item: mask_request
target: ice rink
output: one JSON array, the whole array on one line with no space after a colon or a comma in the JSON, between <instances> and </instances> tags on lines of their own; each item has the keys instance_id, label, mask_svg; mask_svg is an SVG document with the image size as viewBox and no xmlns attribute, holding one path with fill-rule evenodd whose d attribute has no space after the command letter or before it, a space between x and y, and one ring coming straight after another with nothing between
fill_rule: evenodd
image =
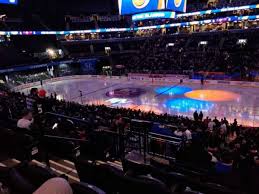
<instances>
[{"instance_id":1,"label":"ice rink","mask_svg":"<svg viewBox=\"0 0 259 194\"><path fill-rule=\"evenodd\" d=\"M167 85L149 84L137 81L132 81L108 79L90 79L77 79L65 80L44 84L43 87L47 92L48 95L55 92L58 98L77 102L84 104L104 104L113 107L125 107L135 109L140 109L143 111L153 111L157 113L167 113L192 117L194 110L203 111L204 116L217 117L220 119L225 117L232 122L236 117L239 124L250 126L259 127L259 88L231 86L207 85L202 86L199 84L186 84L172 83ZM26 93L30 90L28 88L21 91Z\"/></svg>"}]
</instances>

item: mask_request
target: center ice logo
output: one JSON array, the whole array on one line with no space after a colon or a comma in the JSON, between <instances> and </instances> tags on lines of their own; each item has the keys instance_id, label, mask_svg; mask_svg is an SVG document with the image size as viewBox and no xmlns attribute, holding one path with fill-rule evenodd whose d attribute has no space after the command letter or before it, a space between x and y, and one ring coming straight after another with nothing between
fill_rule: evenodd
<instances>
[{"instance_id":1,"label":"center ice logo","mask_svg":"<svg viewBox=\"0 0 259 194\"><path fill-rule=\"evenodd\" d=\"M141 9L147 6L150 1L151 0L132 0L133 5L138 9Z\"/></svg>"},{"instance_id":2,"label":"center ice logo","mask_svg":"<svg viewBox=\"0 0 259 194\"><path fill-rule=\"evenodd\" d=\"M137 97L145 93L145 90L140 88L118 88L120 89L116 89L112 91L106 93L106 96L111 97L124 98L128 98Z\"/></svg>"}]
</instances>

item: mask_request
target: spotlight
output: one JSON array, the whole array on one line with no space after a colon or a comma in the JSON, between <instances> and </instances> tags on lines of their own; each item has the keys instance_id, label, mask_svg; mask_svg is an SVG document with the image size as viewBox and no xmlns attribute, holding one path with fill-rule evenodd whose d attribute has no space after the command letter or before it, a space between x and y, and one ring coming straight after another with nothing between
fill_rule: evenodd
<instances>
[{"instance_id":1,"label":"spotlight","mask_svg":"<svg viewBox=\"0 0 259 194\"><path fill-rule=\"evenodd\" d=\"M46 52L51 58L55 56L55 51L54 50L49 48L50 49L46 49Z\"/></svg>"},{"instance_id":2,"label":"spotlight","mask_svg":"<svg viewBox=\"0 0 259 194\"><path fill-rule=\"evenodd\" d=\"M168 47L174 47L175 44L173 43L169 43L165 46Z\"/></svg>"},{"instance_id":3,"label":"spotlight","mask_svg":"<svg viewBox=\"0 0 259 194\"><path fill-rule=\"evenodd\" d=\"M208 43L208 41L201 41L200 40L199 45L207 45Z\"/></svg>"},{"instance_id":4,"label":"spotlight","mask_svg":"<svg viewBox=\"0 0 259 194\"><path fill-rule=\"evenodd\" d=\"M238 45L242 45L242 46L247 44L247 39L238 39L237 44Z\"/></svg>"}]
</instances>

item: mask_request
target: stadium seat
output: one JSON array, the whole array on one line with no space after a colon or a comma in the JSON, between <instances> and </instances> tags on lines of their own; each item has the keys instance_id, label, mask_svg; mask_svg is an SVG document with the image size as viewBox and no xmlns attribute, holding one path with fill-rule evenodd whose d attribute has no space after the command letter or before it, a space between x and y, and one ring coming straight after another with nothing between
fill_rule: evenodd
<instances>
[{"instance_id":1,"label":"stadium seat","mask_svg":"<svg viewBox=\"0 0 259 194\"><path fill-rule=\"evenodd\" d=\"M13 157L20 160L31 160L33 156L38 153L38 142L34 140L31 136L24 134L20 134L16 133L12 130L8 129L0 129L0 151L2 148L1 154L3 154L9 157Z\"/></svg>"},{"instance_id":2,"label":"stadium seat","mask_svg":"<svg viewBox=\"0 0 259 194\"><path fill-rule=\"evenodd\" d=\"M15 169L19 174L27 179L32 184L36 187L38 188L39 187L45 182L50 179L56 177L56 176L51 170L34 165L31 165L25 162L23 163L22 163L16 167L15 168Z\"/></svg>"},{"instance_id":3,"label":"stadium seat","mask_svg":"<svg viewBox=\"0 0 259 194\"><path fill-rule=\"evenodd\" d=\"M76 167L81 181L90 183L97 186L101 188L108 193L118 192L122 194L138 193L141 192L153 194L158 193L167 193L169 192L165 185L160 181L154 178L147 176L141 176L135 177L125 176L123 172L105 163L101 163L97 162L96 163L92 163L88 161L76 161Z\"/></svg>"},{"instance_id":4,"label":"stadium seat","mask_svg":"<svg viewBox=\"0 0 259 194\"><path fill-rule=\"evenodd\" d=\"M43 140L43 145L46 153L52 155L60 157L65 159L69 159L73 160L79 156L80 156L80 146L75 143L74 142L62 139L62 137L49 137L45 136Z\"/></svg>"},{"instance_id":5,"label":"stadium seat","mask_svg":"<svg viewBox=\"0 0 259 194\"><path fill-rule=\"evenodd\" d=\"M106 193L97 187L92 185L90 185L86 183L81 182L79 183L75 183L71 184L72 190L73 188L73 193L76 194L104 194Z\"/></svg>"},{"instance_id":6,"label":"stadium seat","mask_svg":"<svg viewBox=\"0 0 259 194\"><path fill-rule=\"evenodd\" d=\"M105 163L95 162L84 160L78 160L74 162L80 179L82 182L86 182L90 184L95 185L99 187L108 193L114 192L118 190L120 185L119 186L118 180L119 178L124 177L124 173L121 171Z\"/></svg>"},{"instance_id":7,"label":"stadium seat","mask_svg":"<svg viewBox=\"0 0 259 194\"><path fill-rule=\"evenodd\" d=\"M6 183L6 184L10 189L12 193L19 194L31 194L38 188L35 186L28 180L24 177L15 169L10 169Z\"/></svg>"},{"instance_id":8,"label":"stadium seat","mask_svg":"<svg viewBox=\"0 0 259 194\"><path fill-rule=\"evenodd\" d=\"M10 189L11 193L20 194L31 194L39 187L45 182L49 179L57 176L51 171L45 168L40 167L35 165L30 165L28 162L24 162L12 168L1 168L0 171L0 182L2 182Z\"/></svg>"},{"instance_id":9,"label":"stadium seat","mask_svg":"<svg viewBox=\"0 0 259 194\"><path fill-rule=\"evenodd\" d=\"M158 194L156 193L165 194L169 194L171 193L164 183L157 179L153 178L149 176L143 176L133 177L125 176L124 179L120 180L120 184L123 185L122 191L119 193L128 194L137 193L141 193Z\"/></svg>"},{"instance_id":10,"label":"stadium seat","mask_svg":"<svg viewBox=\"0 0 259 194\"><path fill-rule=\"evenodd\" d=\"M146 164L140 163L136 161L125 159L122 164L123 164L123 168L124 172L128 174L130 173L136 175L134 176L139 175L146 175L150 173L151 171L151 166Z\"/></svg>"},{"instance_id":11,"label":"stadium seat","mask_svg":"<svg viewBox=\"0 0 259 194\"><path fill-rule=\"evenodd\" d=\"M82 182L86 182L92 184L94 184L94 177L93 179L94 173L94 166L93 161L87 160L79 159L74 161L75 165L75 166L77 170L78 174L79 177Z\"/></svg>"},{"instance_id":12,"label":"stadium seat","mask_svg":"<svg viewBox=\"0 0 259 194\"><path fill-rule=\"evenodd\" d=\"M8 176L9 168L8 167L0 166L0 182L2 182L2 183L6 180Z\"/></svg>"}]
</instances>

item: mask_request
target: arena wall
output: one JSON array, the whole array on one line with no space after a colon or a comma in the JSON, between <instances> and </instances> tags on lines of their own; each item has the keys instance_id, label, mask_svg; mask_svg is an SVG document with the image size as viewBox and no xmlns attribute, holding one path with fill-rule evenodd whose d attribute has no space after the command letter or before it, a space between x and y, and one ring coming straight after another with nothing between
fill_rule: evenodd
<instances>
[{"instance_id":1,"label":"arena wall","mask_svg":"<svg viewBox=\"0 0 259 194\"><path fill-rule=\"evenodd\" d=\"M78 75L59 77L46 80L43 80L43 85L47 83L51 83L61 81L75 79L105 79L109 80L114 79L112 80L131 81L135 81L139 82L139 81L157 85L167 85L173 83L180 83L180 80L182 80L184 85L185 84L200 84L200 80L193 79L189 79L188 76L184 75L169 75L158 74L154 75L142 74L129 74L128 77L122 76L115 76L93 75ZM216 85L214 84L226 85L242 87L259 87L259 82L254 82L236 81L214 80L207 80L206 79L205 84L209 84ZM41 85L40 81L37 82L25 84L20 85L13 88L13 91L20 91L29 88L34 87L38 87Z\"/></svg>"}]
</instances>

